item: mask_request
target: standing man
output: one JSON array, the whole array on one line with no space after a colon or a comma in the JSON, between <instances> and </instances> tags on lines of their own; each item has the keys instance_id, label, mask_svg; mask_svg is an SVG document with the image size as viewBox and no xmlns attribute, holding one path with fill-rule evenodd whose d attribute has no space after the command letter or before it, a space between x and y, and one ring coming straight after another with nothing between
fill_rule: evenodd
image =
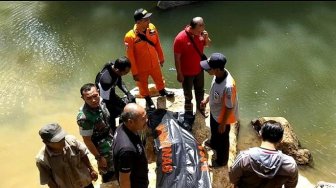
<instances>
[{"instance_id":1,"label":"standing man","mask_svg":"<svg viewBox=\"0 0 336 188\"><path fill-rule=\"evenodd\" d=\"M148 87L148 77L151 76L161 96L173 97L174 93L170 91L165 90L165 86L160 66L163 66L164 62L164 57L159 38L158 32L156 28L150 21L150 16L153 14L148 12L142 8L140 8L135 11L134 16L135 24L133 28L126 33L124 40L126 47L126 53L132 65L131 70L134 79L139 89L140 94L145 98L146 102L146 107L149 109L154 109L155 107L150 95Z\"/></svg>"},{"instance_id":2,"label":"standing man","mask_svg":"<svg viewBox=\"0 0 336 188\"><path fill-rule=\"evenodd\" d=\"M104 65L103 69L97 74L95 81L97 88L99 88L100 95L103 99L110 114L110 125L114 132L116 128L116 124L115 120L121 113L126 104L130 102L135 102L135 98L127 89L125 84L122 80L122 76L127 75L131 68L131 64L127 57L121 57L114 61L112 61ZM117 85L121 91L128 97L126 98L121 98L116 94L115 89Z\"/></svg>"},{"instance_id":3,"label":"standing man","mask_svg":"<svg viewBox=\"0 0 336 188\"><path fill-rule=\"evenodd\" d=\"M84 144L71 135L67 135L58 123L52 123L44 126L39 130L39 133L45 146L43 146L36 157L36 164L40 173L40 184L43 185L47 184L51 188L94 188L92 182L97 180L98 175L92 166L87 156L89 152Z\"/></svg>"},{"instance_id":4,"label":"standing man","mask_svg":"<svg viewBox=\"0 0 336 188\"><path fill-rule=\"evenodd\" d=\"M280 142L282 139L284 131L280 123L273 120L269 120L264 123L260 131L262 139L261 147L255 147L242 151L236 158L233 165L230 169L229 174L230 181L237 187L241 188L242 187L257 188L261 187L266 188L280 188L284 186L286 188L295 188L298 182L298 170L296 162L292 157L287 155L276 149L276 144Z\"/></svg>"},{"instance_id":5,"label":"standing man","mask_svg":"<svg viewBox=\"0 0 336 188\"><path fill-rule=\"evenodd\" d=\"M124 110L121 115L122 123L118 127L114 136L113 151L116 173L121 188L147 188L149 184L148 175L148 162L145 154L145 150L141 140L138 132L145 129L147 125L147 115L145 109L139 105L134 103L130 103L125 106Z\"/></svg>"},{"instance_id":6,"label":"standing man","mask_svg":"<svg viewBox=\"0 0 336 188\"><path fill-rule=\"evenodd\" d=\"M99 173L101 174L103 183L111 181L114 175L113 157L112 150L113 135L113 131L109 123L110 115L106 106L99 94L99 92L94 83L87 83L82 86L80 90L81 96L85 103L80 109L77 118L77 123L79 126L80 134L83 138L83 140L90 152L94 155L96 160L97 160Z\"/></svg>"},{"instance_id":7,"label":"standing man","mask_svg":"<svg viewBox=\"0 0 336 188\"><path fill-rule=\"evenodd\" d=\"M210 75L214 75L212 82L209 96L204 100L202 101L201 105L204 107L210 100L210 120L211 136L210 143L208 142L205 144L215 150L217 154L217 159L211 163L213 167L219 167L227 165L228 160L229 156L229 140L230 124L234 123L238 121L238 98L236 86L235 82L233 78L226 68L225 70L226 58L223 54L219 53L213 53L208 60L201 61L201 65L203 69L207 71Z\"/></svg>"},{"instance_id":8,"label":"standing man","mask_svg":"<svg viewBox=\"0 0 336 188\"><path fill-rule=\"evenodd\" d=\"M205 28L205 24L202 17L195 17L189 22L191 23L184 28L175 38L173 47L174 49L174 53L175 65L177 73L177 81L181 83L183 88L184 93L185 101L184 109L186 114L193 114L193 106L192 102L193 97L192 92L192 87L194 87L196 102L196 107L204 117L205 115L205 109L200 104L204 97L204 72L200 65L200 61L205 59L201 59L201 55L205 58L203 52L205 47L209 45L211 41Z\"/></svg>"}]
</instances>

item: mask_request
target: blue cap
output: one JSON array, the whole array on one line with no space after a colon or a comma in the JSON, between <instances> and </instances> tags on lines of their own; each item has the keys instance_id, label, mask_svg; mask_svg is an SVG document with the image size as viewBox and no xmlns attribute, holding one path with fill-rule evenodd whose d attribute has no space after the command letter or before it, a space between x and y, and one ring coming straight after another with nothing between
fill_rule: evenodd
<instances>
[{"instance_id":1,"label":"blue cap","mask_svg":"<svg viewBox=\"0 0 336 188\"><path fill-rule=\"evenodd\" d=\"M218 68L222 69L224 68L227 61L225 56L223 54L219 53L214 53L206 60L204 60L200 62L201 67L205 70L208 70Z\"/></svg>"}]
</instances>

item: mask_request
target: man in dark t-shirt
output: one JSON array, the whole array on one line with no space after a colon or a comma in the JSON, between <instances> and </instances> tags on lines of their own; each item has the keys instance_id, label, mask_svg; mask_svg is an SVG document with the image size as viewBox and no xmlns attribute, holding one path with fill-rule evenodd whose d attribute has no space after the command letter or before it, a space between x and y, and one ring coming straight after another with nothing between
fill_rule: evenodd
<instances>
[{"instance_id":1,"label":"man in dark t-shirt","mask_svg":"<svg viewBox=\"0 0 336 188\"><path fill-rule=\"evenodd\" d=\"M139 105L134 103L131 103L126 105L120 117L123 123L118 126L114 135L113 152L114 164L116 172L116 176L119 182L120 187L143 188L147 188L149 183L148 176L148 162L145 153L144 147L139 136L138 132L146 128L147 126L147 114L144 108Z\"/></svg>"}]
</instances>

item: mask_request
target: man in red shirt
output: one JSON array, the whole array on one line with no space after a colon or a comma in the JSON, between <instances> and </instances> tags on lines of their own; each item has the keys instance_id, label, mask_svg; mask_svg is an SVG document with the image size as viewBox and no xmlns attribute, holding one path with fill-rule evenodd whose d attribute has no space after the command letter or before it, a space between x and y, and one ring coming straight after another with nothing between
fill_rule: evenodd
<instances>
[{"instance_id":1,"label":"man in red shirt","mask_svg":"<svg viewBox=\"0 0 336 188\"><path fill-rule=\"evenodd\" d=\"M200 104L204 97L204 73L200 65L201 57L203 55L204 47L209 45L211 41L205 28L203 18L199 17L194 17L186 27L175 37L174 44L174 51L175 65L177 73L177 79L182 85L184 91L185 103L184 109L186 115L193 115L193 106L191 102L193 98L192 93L192 87L194 86L196 102L196 107L205 117L204 111L205 109L200 106Z\"/></svg>"}]
</instances>

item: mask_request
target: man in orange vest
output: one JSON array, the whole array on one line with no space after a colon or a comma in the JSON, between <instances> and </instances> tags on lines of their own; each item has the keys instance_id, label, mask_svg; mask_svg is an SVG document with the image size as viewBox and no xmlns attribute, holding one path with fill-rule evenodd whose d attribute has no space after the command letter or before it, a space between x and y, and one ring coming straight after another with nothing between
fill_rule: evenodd
<instances>
[{"instance_id":1,"label":"man in orange vest","mask_svg":"<svg viewBox=\"0 0 336 188\"><path fill-rule=\"evenodd\" d=\"M214 75L211 86L210 92L208 97L201 102L203 109L209 101L210 109L210 120L211 136L210 143L206 143L207 146L209 146L215 150L217 154L217 159L212 162L212 167L219 167L227 165L229 154L229 140L230 124L234 123L238 121L238 98L236 86L235 82L233 78L226 68L225 70L226 58L223 54L219 53L213 53L208 60L201 61L201 67L211 75Z\"/></svg>"},{"instance_id":2,"label":"man in orange vest","mask_svg":"<svg viewBox=\"0 0 336 188\"><path fill-rule=\"evenodd\" d=\"M149 18L153 14L148 12L142 8L140 8L135 11L134 16L135 24L133 28L126 33L124 40L126 46L126 50L127 56L131 63L131 71L134 79L139 89L140 94L146 99L146 103L147 109L154 109L155 107L151 99L148 87L148 77L151 76L161 96L173 97L174 93L166 90L160 66L163 66L164 62L164 57L159 38L158 32L155 26L151 23Z\"/></svg>"}]
</instances>

